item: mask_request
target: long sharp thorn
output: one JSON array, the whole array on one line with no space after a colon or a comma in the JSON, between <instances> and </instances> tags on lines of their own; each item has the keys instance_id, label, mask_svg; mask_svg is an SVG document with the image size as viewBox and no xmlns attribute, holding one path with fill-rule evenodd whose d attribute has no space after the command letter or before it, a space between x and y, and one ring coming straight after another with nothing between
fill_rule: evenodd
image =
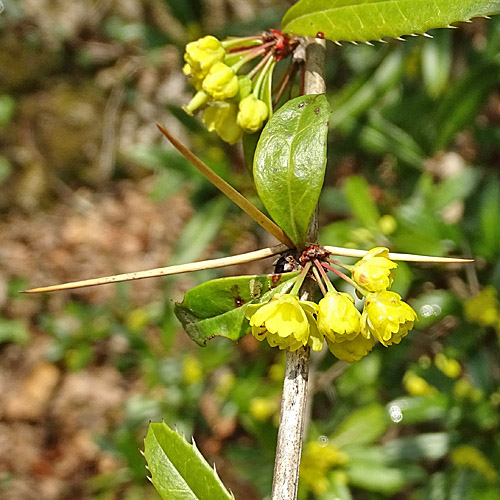
<instances>
[{"instance_id":1,"label":"long sharp thorn","mask_svg":"<svg viewBox=\"0 0 500 500\"><path fill-rule=\"evenodd\" d=\"M259 260L279 254L287 249L286 245L281 244L276 246L234 256L166 267L149 270L91 279L30 289L20 292L22 293L39 293L80 288L112 283L122 282L154 277L165 276L208 269L212 269Z\"/></svg>"},{"instance_id":2,"label":"long sharp thorn","mask_svg":"<svg viewBox=\"0 0 500 500\"><path fill-rule=\"evenodd\" d=\"M439 257L397 253L389 253L389 258L396 261L416 262L425 263L460 263L462 264L474 262L474 259L451 258L447 257ZM350 249L346 248L329 246L324 246L325 250L334 255L359 258L363 257L368 252L364 250Z\"/></svg>"},{"instance_id":3,"label":"long sharp thorn","mask_svg":"<svg viewBox=\"0 0 500 500\"><path fill-rule=\"evenodd\" d=\"M196 168L216 187L268 232L290 248L295 246L281 228L278 226L249 201L234 188L219 176L179 141L172 136L165 128L158 124L156 125L162 133L179 152Z\"/></svg>"}]
</instances>

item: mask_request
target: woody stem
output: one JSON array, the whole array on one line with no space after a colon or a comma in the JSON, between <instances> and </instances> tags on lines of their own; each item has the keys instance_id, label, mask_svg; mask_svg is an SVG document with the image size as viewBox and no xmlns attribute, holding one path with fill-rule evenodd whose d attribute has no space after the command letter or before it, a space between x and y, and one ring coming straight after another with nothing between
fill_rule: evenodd
<instances>
[{"instance_id":1,"label":"woody stem","mask_svg":"<svg viewBox=\"0 0 500 500\"><path fill-rule=\"evenodd\" d=\"M306 346L293 352L287 350L286 357L285 376L282 395L281 407L271 500L296 500L299 478L300 459L303 441L307 426L308 414L307 397L310 366L310 347ZM324 71L325 65L325 40L308 38L303 40L306 47L305 79L304 92L308 94L320 94L325 93ZM302 300L312 300L315 287L314 280L306 279L300 291ZM318 238L317 212L313 217L307 239L312 242L317 242Z\"/></svg>"}]
</instances>

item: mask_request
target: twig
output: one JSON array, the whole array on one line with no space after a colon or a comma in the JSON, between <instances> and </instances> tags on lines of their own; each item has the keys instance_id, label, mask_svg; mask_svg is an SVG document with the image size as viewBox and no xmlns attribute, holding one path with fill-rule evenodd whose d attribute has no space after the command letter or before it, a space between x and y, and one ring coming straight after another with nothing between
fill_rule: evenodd
<instances>
[{"instance_id":1,"label":"twig","mask_svg":"<svg viewBox=\"0 0 500 500\"><path fill-rule=\"evenodd\" d=\"M310 351L308 346L293 352L287 351L286 356L286 366L281 405L281 409L271 499L276 500L296 500L299 478L300 461L306 416L306 411L310 358ZM325 40L311 39L306 39L306 61L304 93L309 94L320 94L325 92L325 84L323 79L325 62ZM312 299L315 284L312 280L306 280L301 291L301 299ZM311 224L308 238L316 243L318 237L317 224L317 215Z\"/></svg>"},{"instance_id":2,"label":"twig","mask_svg":"<svg viewBox=\"0 0 500 500\"><path fill-rule=\"evenodd\" d=\"M195 155L189 149L176 139L164 128L158 124L156 125L162 133L179 152L196 168L216 187L268 232L290 248L295 246L281 228L277 225L228 183L219 176Z\"/></svg>"}]
</instances>

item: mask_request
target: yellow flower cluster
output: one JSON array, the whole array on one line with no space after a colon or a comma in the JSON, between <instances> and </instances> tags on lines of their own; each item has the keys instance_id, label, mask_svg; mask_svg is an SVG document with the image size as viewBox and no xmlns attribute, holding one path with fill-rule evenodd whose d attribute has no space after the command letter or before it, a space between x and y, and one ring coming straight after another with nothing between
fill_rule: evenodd
<instances>
[{"instance_id":1,"label":"yellow flower cluster","mask_svg":"<svg viewBox=\"0 0 500 500\"><path fill-rule=\"evenodd\" d=\"M266 304L249 305L246 312L254 336L259 340L266 339L271 346L277 346L282 349L296 350L303 346L309 345L313 350L321 350L325 339L329 349L337 358L351 363L367 355L377 341L386 346L399 343L412 327L417 318L415 311L396 293L388 290L393 280L392 273L396 265L388 257L388 249L375 248L371 251L352 268L353 277L366 297L363 313L358 312L352 295L331 289L318 304L302 301L293 295L279 295Z\"/></svg>"},{"instance_id":2,"label":"yellow flower cluster","mask_svg":"<svg viewBox=\"0 0 500 500\"><path fill-rule=\"evenodd\" d=\"M497 290L492 286L487 286L476 295L465 302L465 314L468 319L477 323L483 326L491 326L496 328L500 333L500 303L499 303Z\"/></svg>"},{"instance_id":3,"label":"yellow flower cluster","mask_svg":"<svg viewBox=\"0 0 500 500\"><path fill-rule=\"evenodd\" d=\"M186 63L183 68L183 72L187 76L197 92L190 102L183 109L191 115L198 111L203 111L203 122L209 131L215 131L221 139L230 144L238 142L244 133L254 133L261 129L271 112L270 104L263 101L264 81L274 69L275 62L270 52L264 64L256 68L251 77L246 75L238 76L238 71L245 63L262 54L260 46L264 41L257 37L234 39L222 42L213 36L209 35L187 44L184 56Z\"/></svg>"},{"instance_id":4,"label":"yellow flower cluster","mask_svg":"<svg viewBox=\"0 0 500 500\"><path fill-rule=\"evenodd\" d=\"M488 481L493 482L499 477L494 467L488 460L481 451L474 447L467 445L462 445L454 449L451 453L451 459L454 464L460 467L466 467L477 471L483 475Z\"/></svg>"},{"instance_id":5,"label":"yellow flower cluster","mask_svg":"<svg viewBox=\"0 0 500 500\"><path fill-rule=\"evenodd\" d=\"M337 447L331 444L322 445L317 442L309 442L306 446L302 457L300 471L300 478L315 494L319 496L324 494L328 487L327 473L334 467L339 466L345 466L349 461L349 457Z\"/></svg>"}]
</instances>

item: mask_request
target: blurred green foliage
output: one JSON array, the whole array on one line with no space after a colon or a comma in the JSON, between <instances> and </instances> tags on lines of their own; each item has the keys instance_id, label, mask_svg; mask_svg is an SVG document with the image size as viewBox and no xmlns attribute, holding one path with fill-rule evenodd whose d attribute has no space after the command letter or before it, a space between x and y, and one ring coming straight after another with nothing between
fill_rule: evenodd
<instances>
[{"instance_id":1,"label":"blurred green foliage","mask_svg":"<svg viewBox=\"0 0 500 500\"><path fill-rule=\"evenodd\" d=\"M348 367L329 356L314 358L310 429L303 453L307 459L300 491L301 499L500 500L500 305L496 294L500 287L500 19L496 18L433 33L434 39L415 38L373 46L329 47L327 93L333 111L328 149L329 157L326 185L320 201L321 243L367 248L380 244L402 252L474 256L476 262L468 267L400 265L394 288L405 295L420 316L415 329L400 345L388 350L379 346L364 360ZM139 451L148 421L164 421L195 437L203 452L219 464L224 483L250 498L266 497L270 490L284 361L282 354L244 340L238 345L217 338L203 349L185 342L169 300L177 280L165 280L162 299L140 307L130 301L127 285L118 287L115 300L100 307L74 300L61 309L38 315L31 326L32 334L51 337L48 359L70 372L101 364L113 366L127 379L140 380L141 392L130 395L121 424L109 434L95 437L100 447L123 459L123 469L97 475L85 486L87 497L95 500L154 498ZM29 91L49 87L52 80L93 81L108 59L96 57L96 45L73 42L93 30L95 39L138 59L146 68L159 68L165 61L158 51L168 43L177 58L170 75L180 71L183 44L205 30L209 4L201 0L152 2L160 11L166 10L181 33L166 30L159 17L145 14L140 22L117 11L70 37L62 28L49 41L18 3L0 17L0 190L5 200L22 185L19 171L34 172L36 166L13 154L14 132L26 122ZM169 264L198 259L216 239L219 254L230 252L242 225L239 213L184 161L155 141L137 142L118 152L111 178L153 176L152 199L163 200L188 187L195 214L184 229ZM195 152L248 197L257 200L246 170L232 165L242 160L181 112L182 102L167 102L162 107L188 137ZM214 34L242 34L265 28L285 10L282 2L271 2L272 11L255 8L247 18L227 17ZM5 310L0 320L0 342L29 343L26 327ZM72 188L84 183L99 189L82 170L67 176L76 154L72 151L61 169ZM124 77L124 101L130 109L142 98L131 75ZM197 282L217 276L213 271L198 274ZM48 193L37 207L55 202ZM96 92L98 102L107 91Z\"/></svg>"}]
</instances>

